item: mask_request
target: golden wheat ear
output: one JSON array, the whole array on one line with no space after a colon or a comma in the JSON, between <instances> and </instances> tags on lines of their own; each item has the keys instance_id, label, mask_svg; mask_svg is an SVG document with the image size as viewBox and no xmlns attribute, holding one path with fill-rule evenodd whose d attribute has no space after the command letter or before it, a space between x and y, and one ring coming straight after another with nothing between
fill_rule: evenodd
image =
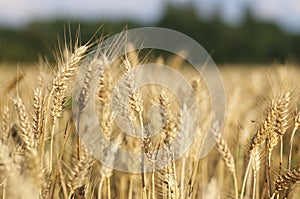
<instances>
[{"instance_id":1,"label":"golden wheat ear","mask_svg":"<svg viewBox=\"0 0 300 199\"><path fill-rule=\"evenodd\" d=\"M81 151L79 159L75 157L73 159L72 167L68 169L70 170L70 171L67 184L69 188L70 192L69 193L69 197L70 199L72 195L82 191L82 189L88 182L89 177L92 166L94 162L94 161L93 157L89 154L89 150L82 145L80 146Z\"/></svg>"},{"instance_id":2,"label":"golden wheat ear","mask_svg":"<svg viewBox=\"0 0 300 199\"><path fill-rule=\"evenodd\" d=\"M288 198L289 192L291 192L294 188L296 183L300 181L300 164L298 164L298 166L294 169L278 176L278 178L275 183L275 191L273 195L274 198L274 195L278 195L278 196L282 193L284 194L284 198Z\"/></svg>"},{"instance_id":3,"label":"golden wheat ear","mask_svg":"<svg viewBox=\"0 0 300 199\"><path fill-rule=\"evenodd\" d=\"M50 171L52 171L53 155L54 136L56 123L58 119L62 117L63 112L65 108L66 94L68 86L69 81L74 77L79 67L80 63L86 55L86 53L89 47L88 45L83 45L78 47L78 43L75 46L74 52L70 52L66 47L64 56L58 62L58 67L59 69L54 79L53 80L52 87L49 94L47 98L46 107L46 113L50 112L51 120L52 118L51 139L49 159ZM47 123L48 115L45 115L45 123Z\"/></svg>"},{"instance_id":4,"label":"golden wheat ear","mask_svg":"<svg viewBox=\"0 0 300 199\"><path fill-rule=\"evenodd\" d=\"M44 108L43 110L44 102L44 94L42 89L38 88L34 91L33 108L33 115L32 128L34 136L34 138L37 144L37 146L39 146L40 140L40 138L42 134L43 129L44 113Z\"/></svg>"},{"instance_id":5,"label":"golden wheat ear","mask_svg":"<svg viewBox=\"0 0 300 199\"><path fill-rule=\"evenodd\" d=\"M222 157L226 165L232 174L234 179L235 194L235 198L238 199L238 186L236 173L235 162L234 158L232 154L229 149L227 142L222 138L218 121L215 121L213 124L213 131L215 138L216 142L216 146Z\"/></svg>"},{"instance_id":6,"label":"golden wheat ear","mask_svg":"<svg viewBox=\"0 0 300 199\"><path fill-rule=\"evenodd\" d=\"M9 123L10 117L9 108L8 106L4 106L2 115L1 128L2 132L1 133L0 139L3 143L7 143L7 140L9 136L9 130L10 128Z\"/></svg>"},{"instance_id":7,"label":"golden wheat ear","mask_svg":"<svg viewBox=\"0 0 300 199\"><path fill-rule=\"evenodd\" d=\"M21 133L19 134L25 146L24 147L29 150L29 149L34 148L36 143L35 144L34 136L29 119L29 116L26 110L22 100L20 97L16 97L13 101L19 120L20 127L21 131Z\"/></svg>"}]
</instances>

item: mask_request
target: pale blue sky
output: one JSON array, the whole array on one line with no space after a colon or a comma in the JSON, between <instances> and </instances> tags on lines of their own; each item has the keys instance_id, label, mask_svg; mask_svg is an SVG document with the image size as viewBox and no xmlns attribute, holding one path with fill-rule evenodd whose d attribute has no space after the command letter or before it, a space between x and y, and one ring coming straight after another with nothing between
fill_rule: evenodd
<instances>
[{"instance_id":1,"label":"pale blue sky","mask_svg":"<svg viewBox=\"0 0 300 199\"><path fill-rule=\"evenodd\" d=\"M68 17L82 19L102 19L106 18L113 19L123 19L128 20L132 19L137 21L146 22L152 22L157 20L162 16L167 3L171 3L180 5L189 2L193 2L199 13L206 17L210 17L215 10L220 10L222 16L226 22L234 23L240 20L245 7L248 5L257 18L274 21L283 27L291 30L300 32L300 0L0 0L0 25L16 26L28 23L33 20L51 19L57 17Z\"/></svg>"}]
</instances>

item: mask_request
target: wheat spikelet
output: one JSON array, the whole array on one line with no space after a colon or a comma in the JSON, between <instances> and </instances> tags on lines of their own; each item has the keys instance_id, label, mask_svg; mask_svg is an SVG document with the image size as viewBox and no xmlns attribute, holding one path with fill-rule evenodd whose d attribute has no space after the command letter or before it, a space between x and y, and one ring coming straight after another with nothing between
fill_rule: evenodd
<instances>
[{"instance_id":1,"label":"wheat spikelet","mask_svg":"<svg viewBox=\"0 0 300 199\"><path fill-rule=\"evenodd\" d=\"M15 108L19 118L20 127L21 131L20 136L24 143L27 149L32 148L35 146L34 135L32 132L31 126L29 120L28 114L22 101L21 98L17 97L13 100Z\"/></svg>"},{"instance_id":2,"label":"wheat spikelet","mask_svg":"<svg viewBox=\"0 0 300 199\"><path fill-rule=\"evenodd\" d=\"M289 109L290 99L291 101L291 96L290 92L285 93L282 97L278 99L276 108L275 113L277 117L275 121L275 133L280 134L278 135L282 136L286 133L288 126Z\"/></svg>"},{"instance_id":3,"label":"wheat spikelet","mask_svg":"<svg viewBox=\"0 0 300 199\"><path fill-rule=\"evenodd\" d=\"M144 109L143 106L143 102L142 97L138 91L136 90L134 91L133 91L129 94L130 104L131 108L135 111L140 115L142 115L143 109Z\"/></svg>"},{"instance_id":4,"label":"wheat spikelet","mask_svg":"<svg viewBox=\"0 0 300 199\"><path fill-rule=\"evenodd\" d=\"M123 63L125 67L125 76L126 80L125 82L127 91L128 91L129 102L130 108L136 112L137 114L142 115L143 109L143 102L141 94L139 92L136 87L134 77L134 73L130 71L133 67L128 59L124 59Z\"/></svg>"},{"instance_id":5,"label":"wheat spikelet","mask_svg":"<svg viewBox=\"0 0 300 199\"><path fill-rule=\"evenodd\" d=\"M33 113L33 117L32 128L34 136L35 141L36 139L37 145L39 144L39 140L42 133L43 127L44 114L43 109L44 102L42 90L39 88L38 88L34 91L33 108L34 106Z\"/></svg>"},{"instance_id":6,"label":"wheat spikelet","mask_svg":"<svg viewBox=\"0 0 300 199\"><path fill-rule=\"evenodd\" d=\"M156 157L156 155L157 154L153 153L154 152L154 148L153 143L150 136L149 129L148 127L145 127L145 137L143 139L143 147L146 154L149 160L154 161Z\"/></svg>"},{"instance_id":7,"label":"wheat spikelet","mask_svg":"<svg viewBox=\"0 0 300 199\"><path fill-rule=\"evenodd\" d=\"M285 133L287 126L287 122L286 122L288 110L288 107L290 99L290 94L288 91L288 93L282 96L283 97L278 99L272 100L272 102L270 108L268 109L266 118L263 122L254 136L253 136L250 147L250 151L254 148L261 144L263 142L264 142L269 133L275 132L281 135ZM269 149L271 149L275 146L273 146L276 142L276 137L272 137L271 140L274 142L270 142L270 146ZM278 120L277 119L276 121L277 117L281 117Z\"/></svg>"},{"instance_id":8,"label":"wheat spikelet","mask_svg":"<svg viewBox=\"0 0 300 199\"><path fill-rule=\"evenodd\" d=\"M2 119L1 130L2 130L1 139L4 142L6 142L9 135L8 133L9 129L9 119L10 113L9 115L9 110L8 106L5 106L3 109Z\"/></svg>"},{"instance_id":9,"label":"wheat spikelet","mask_svg":"<svg viewBox=\"0 0 300 199\"><path fill-rule=\"evenodd\" d=\"M162 140L164 145L166 146L165 152L166 160L167 165L170 165L165 168L165 172L163 174L164 183L167 185L167 188L168 192L167 193L168 197L173 198L178 198L179 194L178 186L177 181L176 168L174 154L174 147L172 146L172 142L174 139L176 135L178 128L178 124L175 122L173 110L171 109L171 105L169 101L169 99L164 91L162 91L159 96L160 112L160 113L162 120L162 126L163 124L161 131L162 135L164 136Z\"/></svg>"},{"instance_id":10,"label":"wheat spikelet","mask_svg":"<svg viewBox=\"0 0 300 199\"><path fill-rule=\"evenodd\" d=\"M275 146L278 144L279 140L286 130L286 126L287 122L285 121L287 118L286 114L288 103L289 105L289 93L288 93L281 98L281 97L273 99L271 104L271 108L268 113L268 118L270 118L270 124L266 130L267 132L266 142L266 146L268 154L267 158L266 171L267 169L265 176L268 187L268 197L271 197L272 191L272 186L270 177L271 167L271 160L272 152ZM281 165L282 161L280 161L280 168L281 170Z\"/></svg>"},{"instance_id":11,"label":"wheat spikelet","mask_svg":"<svg viewBox=\"0 0 300 199\"><path fill-rule=\"evenodd\" d=\"M60 82L55 82L55 87L54 91L55 91L53 95L54 98L52 102L51 111L52 120L55 121L56 121L56 119L61 117L64 109L65 97L65 93L67 88L65 80L61 80Z\"/></svg>"},{"instance_id":12,"label":"wheat spikelet","mask_svg":"<svg viewBox=\"0 0 300 199\"><path fill-rule=\"evenodd\" d=\"M267 142L267 148L269 152L270 153L271 153L273 149L277 144L280 136L282 136L286 133L288 126L289 107L290 97L290 93L288 92L281 97L272 101L272 105L269 114L268 118L269 117L271 121L271 124L267 130L268 131Z\"/></svg>"},{"instance_id":13,"label":"wheat spikelet","mask_svg":"<svg viewBox=\"0 0 300 199\"><path fill-rule=\"evenodd\" d=\"M244 190L245 188L245 184L249 170L252 164L255 163L255 159L257 152L255 152L264 141L266 141L266 147L268 152L267 161L267 166L266 179L269 187L269 191L268 193L270 198L271 192L270 174L271 156L274 147L278 144L279 138L282 138L282 135L286 133L288 122L288 108L290 100L290 92L287 93L278 98L272 100L270 108L268 109L266 118L258 129L255 135L253 136L250 147L250 157L247 168L242 188L241 197L243 197ZM280 167L281 169L281 162Z\"/></svg>"},{"instance_id":14,"label":"wheat spikelet","mask_svg":"<svg viewBox=\"0 0 300 199\"><path fill-rule=\"evenodd\" d=\"M106 72L105 68L108 63L107 57L106 56L102 56L101 60L98 61L100 61L99 74L99 85L98 98L101 105L103 106L107 105L108 100L109 101L111 94L111 78L109 74L109 73Z\"/></svg>"},{"instance_id":15,"label":"wheat spikelet","mask_svg":"<svg viewBox=\"0 0 300 199\"><path fill-rule=\"evenodd\" d=\"M216 141L216 145L218 150L222 156L223 159L226 165L233 175L234 179L235 189L236 199L238 199L238 192L237 181L235 163L234 158L231 152L230 151L228 146L226 142L222 137L221 139L220 130L220 129L218 121L215 121L213 124L213 131Z\"/></svg>"},{"instance_id":16,"label":"wheat spikelet","mask_svg":"<svg viewBox=\"0 0 300 199\"><path fill-rule=\"evenodd\" d=\"M144 109L142 96L141 95L139 91L136 87L136 83L134 77L134 73L130 71L133 67L130 62L127 56L124 61L123 59L123 64L125 68L125 86L127 90L128 94L129 102L129 111L128 109L129 115L129 120L130 120L132 124L135 119L134 112L138 115L140 128L141 130L141 142L143 143L143 140L145 136L144 133L144 128L143 113ZM144 163L145 159L144 154L145 149L143 144L141 146L141 152L142 150L141 157L141 168L142 188L142 196L143 198L147 198L146 187L146 177L144 167Z\"/></svg>"},{"instance_id":17,"label":"wheat spikelet","mask_svg":"<svg viewBox=\"0 0 300 199\"><path fill-rule=\"evenodd\" d=\"M175 121L174 123L174 114L173 114L169 100L165 92L161 92L159 96L160 112L160 113L162 120L163 127L162 128L162 132L165 136L165 138L163 140L164 144L168 146L170 145L172 141L175 137L178 129L178 125Z\"/></svg>"},{"instance_id":18,"label":"wheat spikelet","mask_svg":"<svg viewBox=\"0 0 300 199\"><path fill-rule=\"evenodd\" d=\"M162 172L163 181L167 186L167 193L166 193L169 198L179 198L179 193L177 180L176 167L174 153L174 146L172 145L172 141L173 141L178 131L179 127L179 125L174 115L174 111L171 107L170 101L167 95L164 91L161 91L158 98L160 109L159 108L161 119L162 127L161 132L164 137L162 139L162 145L166 146L166 148L164 148L165 153L165 157L164 164L170 165L165 168L165 172L163 174Z\"/></svg>"},{"instance_id":19,"label":"wheat spikelet","mask_svg":"<svg viewBox=\"0 0 300 199\"><path fill-rule=\"evenodd\" d=\"M84 45L77 48L75 48L75 52L65 58L65 63L62 63L56 76L54 80L53 81L53 86L52 90L50 94L53 94L53 98L51 110L51 115L54 121L62 116L62 113L64 109L65 95L67 87L67 84L70 79L70 78L74 76L78 67L79 62L83 59L88 48L88 46Z\"/></svg>"},{"instance_id":20,"label":"wheat spikelet","mask_svg":"<svg viewBox=\"0 0 300 199\"><path fill-rule=\"evenodd\" d=\"M142 97L140 93L137 89L136 87L136 83L134 77L134 73L130 71L133 68L129 60L127 59L126 58L123 62L125 67L125 85L127 92L129 100L129 106L128 108L129 120L134 121L135 121L135 119L134 112L138 114L140 121L141 128L143 134L143 127L142 129L143 124L141 120L142 120L142 116L144 108L143 107L143 102ZM142 134L142 138L144 137Z\"/></svg>"},{"instance_id":21,"label":"wheat spikelet","mask_svg":"<svg viewBox=\"0 0 300 199\"><path fill-rule=\"evenodd\" d=\"M73 194L76 189L81 187L85 185L87 183L90 171L91 168L94 162L94 160L89 153L87 149L83 146L82 147L82 152L80 153L80 157L79 159L75 158L73 158L73 163L71 168L70 169L69 180L67 184L70 189L70 194Z\"/></svg>"},{"instance_id":22,"label":"wheat spikelet","mask_svg":"<svg viewBox=\"0 0 300 199\"><path fill-rule=\"evenodd\" d=\"M219 135L217 136L216 137L216 145L219 152L221 153L222 157L228 168L232 173L234 173L236 172L235 167L234 159L232 154L231 153L225 140L221 138L221 136Z\"/></svg>"},{"instance_id":23,"label":"wheat spikelet","mask_svg":"<svg viewBox=\"0 0 300 199\"><path fill-rule=\"evenodd\" d=\"M88 45L84 45L79 47L75 46L74 53L70 53L66 48L65 54L65 58L60 61L60 65L59 70L56 76L53 81L52 85L52 89L49 94L47 103L46 112L48 112L50 106L51 98L53 96L50 113L52 120L51 139L49 159L50 171L52 171L53 150L54 140L54 135L56 120L62 116L64 109L67 88L67 84L71 78L75 75L77 70L79 66L79 62L84 58L85 54L88 49ZM47 116L45 120L45 123L47 123Z\"/></svg>"},{"instance_id":24,"label":"wheat spikelet","mask_svg":"<svg viewBox=\"0 0 300 199\"><path fill-rule=\"evenodd\" d=\"M82 112L82 111L85 107L88 100L89 95L90 91L90 85L93 80L95 72L96 72L95 64L95 60L92 60L90 64L89 62L85 73L85 75L83 85L81 89L80 90L78 98L77 103L79 107L79 111Z\"/></svg>"},{"instance_id":25,"label":"wheat spikelet","mask_svg":"<svg viewBox=\"0 0 300 199\"><path fill-rule=\"evenodd\" d=\"M298 166L294 169L278 176L278 178L275 183L275 193L278 194L283 191L288 191L292 190L294 185L298 182L300 182L300 166L298 163Z\"/></svg>"},{"instance_id":26,"label":"wheat spikelet","mask_svg":"<svg viewBox=\"0 0 300 199\"><path fill-rule=\"evenodd\" d=\"M267 136L267 130L271 125L271 115L268 114L265 120L262 124L258 129L256 133L253 137L251 141L250 150L250 151L257 147L263 142L264 142Z\"/></svg>"},{"instance_id":27,"label":"wheat spikelet","mask_svg":"<svg viewBox=\"0 0 300 199\"><path fill-rule=\"evenodd\" d=\"M258 128L255 134L252 138L250 145L249 155L249 159L248 163L243 180L242 188L241 193L241 199L244 197L244 193L246 186L246 182L248 178L249 172L254 170L250 170L250 168L254 169L256 170L253 171L258 172L259 167L255 167L257 166L252 164L254 163L255 164L257 163L256 159L258 154L259 148L263 142L267 139L269 132L269 131L272 126L273 118L274 118L274 114L272 111L272 106L270 106L267 110L266 118L264 119L262 123Z\"/></svg>"},{"instance_id":28,"label":"wheat spikelet","mask_svg":"<svg viewBox=\"0 0 300 199\"><path fill-rule=\"evenodd\" d=\"M110 74L105 70L106 65L110 62L106 56L102 56L97 62L99 71L99 75L98 73L99 78L98 87L99 85L98 94L98 101L100 104L99 115L100 119L100 123L102 130L103 134L108 138L110 138L113 123L114 117L111 113L110 107L110 103L112 90L112 85L111 78Z\"/></svg>"},{"instance_id":29,"label":"wheat spikelet","mask_svg":"<svg viewBox=\"0 0 300 199\"><path fill-rule=\"evenodd\" d=\"M288 120L290 96L290 92L287 92L287 93L273 100L272 103L271 111L269 113L271 116L271 125L268 130L268 136L267 134L266 144L268 153L267 170L266 176L267 182L269 186L269 197L271 196L272 190L272 186L270 181L271 159L273 148L278 144L279 138L281 142L280 159L279 172L281 172L282 162L283 151L283 147L282 136L286 133L288 126Z\"/></svg>"}]
</instances>

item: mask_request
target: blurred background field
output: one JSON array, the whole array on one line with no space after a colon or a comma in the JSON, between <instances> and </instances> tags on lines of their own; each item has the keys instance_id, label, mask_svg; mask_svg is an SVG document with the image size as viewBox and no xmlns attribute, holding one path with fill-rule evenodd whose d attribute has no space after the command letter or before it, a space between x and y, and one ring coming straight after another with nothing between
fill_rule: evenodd
<instances>
[{"instance_id":1,"label":"blurred background field","mask_svg":"<svg viewBox=\"0 0 300 199\"><path fill-rule=\"evenodd\" d=\"M89 40L94 33L101 27L98 35L112 35L124 30L124 27L131 28L147 26L157 26L177 30L186 34L201 44L212 57L217 64L269 64L278 63L283 64L288 63L299 64L300 56L300 3L293 0L283 1L251 1L247 0L241 1L228 0L224 1L216 0L186 0L148 1L130 0L125 2L116 0L112 1L95 1L89 0L84 3L80 1L48 1L40 2L36 0L29 0L25 1L15 0L13 1L0 1L0 63L15 63L26 64L38 61L39 56L46 56L50 61L54 60L53 52L58 45L58 40L63 41L64 37L64 32L68 32L69 26L73 35L80 24L81 28L81 38L82 42Z\"/></svg>"}]
</instances>

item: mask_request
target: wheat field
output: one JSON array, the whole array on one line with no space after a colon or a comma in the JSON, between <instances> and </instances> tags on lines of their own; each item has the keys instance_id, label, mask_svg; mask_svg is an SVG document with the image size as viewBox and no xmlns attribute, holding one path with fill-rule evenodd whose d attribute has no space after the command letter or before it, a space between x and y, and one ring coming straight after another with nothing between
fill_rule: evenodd
<instances>
[{"instance_id":1,"label":"wheat field","mask_svg":"<svg viewBox=\"0 0 300 199\"><path fill-rule=\"evenodd\" d=\"M186 128L180 121L180 107L174 95L162 86L145 87L140 89L134 89L134 78L130 76L130 70L147 61L136 52L122 58L101 71L95 101L99 123L105 139L116 144L120 148L137 153L144 150L145 158L155 165L157 160L153 152L162 147L166 148L165 157L170 164L161 169L138 173L123 172L103 164L93 156L78 136L76 124L72 116L72 100L77 102L80 110L84 109L87 103L86 94L90 92L91 77L99 58L93 57L82 78L83 84L78 99L72 99L72 93L77 72L91 51L91 44L77 44L58 51L56 63L49 63L44 60L28 66L9 64L0 66L0 139L0 194L3 199L52 198L88 198L114 198L183 199L254 198L299 198L300 190L297 184L300 180L300 156L299 149L300 137L298 129L300 124L299 101L300 70L299 66L273 64L268 66L224 65L219 68L224 84L226 95L226 115L224 127L220 127L217 121L213 121L209 95L205 84L201 78L193 76L185 62L176 57L166 58L161 57L151 58L151 62L164 63L185 74L195 93L201 117L194 131L196 137L190 148L179 159L174 159L171 143L175 138L179 129ZM125 76L125 85L128 92L129 103L123 107L129 112L125 116L131 123L133 127L144 132L140 138L129 136L115 126L115 119L110 104L111 100L121 101L113 92L113 86L121 76ZM197 157L199 146L203 140L203 132L209 129L209 123L213 123L216 145L209 154L202 158ZM98 153L109 162L117 162L121 157L116 155L117 151L106 151L107 145L104 141L102 148ZM150 122L160 134L151 137L145 127ZM147 112L153 102L159 105L151 121ZM128 162L132 165L141 164L136 162Z\"/></svg>"}]
</instances>

